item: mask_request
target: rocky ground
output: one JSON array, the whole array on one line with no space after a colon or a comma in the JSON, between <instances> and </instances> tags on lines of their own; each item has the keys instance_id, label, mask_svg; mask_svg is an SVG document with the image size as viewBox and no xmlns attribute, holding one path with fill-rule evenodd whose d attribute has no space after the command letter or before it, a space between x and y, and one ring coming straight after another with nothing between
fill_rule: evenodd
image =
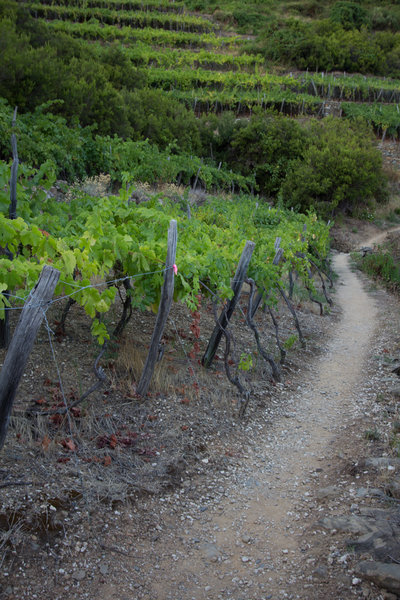
<instances>
[{"instance_id":1,"label":"rocky ground","mask_svg":"<svg viewBox=\"0 0 400 600\"><path fill-rule=\"evenodd\" d=\"M115 374L111 389L100 391L70 424L49 422L49 417L36 417L34 434L25 413L32 404L50 408L57 399L57 374L50 364L47 331L43 331L19 394L13 428L3 453L0 524L2 531L2 598L8 600L42 598L170 600L230 599L239 600L347 598L392 599L400 595L400 559L398 503L400 496L400 418L398 410L400 387L396 368L400 362L399 301L353 273L346 255L336 254L335 267L339 275L333 311L321 319L304 300L298 311L307 335L307 349L293 348L280 384L272 385L267 369L260 364L253 379L246 381L254 393L243 421L236 417L236 394L228 385L218 365L203 382L199 368L195 387L186 361L193 341L182 337L190 328L190 314L175 314L168 330L172 340L175 329L183 329L169 346L173 358L157 376L161 391L140 404L126 386L126 360L109 357L109 370ZM55 347L68 393L77 393L81 379L85 385L92 352L89 344L74 347L74 339L86 340L85 321L71 320L69 334ZM150 316L135 325L143 335L151 332ZM282 315L282 328L287 340L292 335L290 320ZM370 225L364 232L366 240L373 232ZM205 331L210 316L202 313ZM251 342L243 333L243 349Z\"/></svg>"}]
</instances>

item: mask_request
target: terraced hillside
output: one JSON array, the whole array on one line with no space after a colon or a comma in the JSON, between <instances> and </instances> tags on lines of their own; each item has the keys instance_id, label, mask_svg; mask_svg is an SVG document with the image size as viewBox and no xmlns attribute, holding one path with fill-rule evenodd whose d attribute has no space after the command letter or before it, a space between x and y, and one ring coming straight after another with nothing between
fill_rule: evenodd
<instances>
[{"instance_id":1,"label":"terraced hillside","mask_svg":"<svg viewBox=\"0 0 400 600\"><path fill-rule=\"evenodd\" d=\"M279 2L250 3L245 10L233 1L219 5L209 2L110 0L25 2L8 0L0 11L3 46L0 50L4 68L0 83L0 95L9 103L0 105L1 158L10 157L9 139L13 107L19 106L18 122L22 160L37 166L49 159L55 162L57 175L69 179L107 172L116 183L131 178L152 183L164 181L230 191L256 191L274 197L283 192L280 184L293 161L304 158L304 138L309 132L299 130L299 124L331 115L348 120L349 140L356 130L363 140L362 120L373 126L376 136L397 138L400 130L400 79L383 76L387 72L400 75L395 58L400 46L400 37L394 30L398 8L387 1L378 12L367 2L359 12L357 3L344 1L319 3ZM256 149L256 140L271 135L272 123L283 133L279 142L268 141L265 151ZM251 116L257 117L252 132L243 133ZM281 115L295 118L290 124L277 118ZM349 66L356 73L335 69L340 66ZM254 146L249 159L245 146ZM316 55L325 48L324 60ZM270 124L261 123L263 113ZM309 205L301 200L294 207ZM288 51L298 48L295 57ZM14 47L20 48L16 58ZM332 52L333 45L340 56Z\"/></svg>"},{"instance_id":2,"label":"terraced hillside","mask_svg":"<svg viewBox=\"0 0 400 600\"><path fill-rule=\"evenodd\" d=\"M165 0L146 2L135 1L93 0L85 3L60 1L56 2L18 3L28 9L33 16L57 33L62 32L93 44L121 43L124 54L135 66L148 69L148 86L160 89L198 113L202 112L232 110L239 115L248 113L256 107L273 108L288 115L311 114L323 116L329 112L332 100L340 102L339 113L347 117L364 116L380 134L398 135L399 127L400 80L341 73L291 72L280 75L260 53L247 53L248 35L233 35L222 22L187 11L183 2L169 2ZM304 9L304 3L292 3L287 6L294 13ZM240 17L233 11L233 21L240 25ZM260 16L262 22L266 11L264 6ZM221 15L217 10L215 15L221 19Z\"/></svg>"}]
</instances>

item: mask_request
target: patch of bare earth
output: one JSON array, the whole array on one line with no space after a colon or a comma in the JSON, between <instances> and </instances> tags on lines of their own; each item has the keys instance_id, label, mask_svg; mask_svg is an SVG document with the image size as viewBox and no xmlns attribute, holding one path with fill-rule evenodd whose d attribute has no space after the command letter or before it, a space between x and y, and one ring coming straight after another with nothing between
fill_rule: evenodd
<instances>
[{"instance_id":1,"label":"patch of bare earth","mask_svg":"<svg viewBox=\"0 0 400 600\"><path fill-rule=\"evenodd\" d=\"M254 341L237 314L234 327L237 355L252 356L257 368L240 374L246 387L253 392L244 420L237 419L237 394L226 381L220 360L206 373L196 363L201 354L194 354L193 317L184 308L176 306L168 325L164 355L151 397L141 400L134 396L134 370L146 351L154 318L148 314L136 314L119 352L102 360L113 385L92 394L72 419L52 419L52 415L36 414L61 403L59 378L45 329L41 333L16 404L13 424L2 458L2 495L3 563L2 598L76 598L169 600L213 599L257 600L289 598L309 599L390 598L386 593L357 574L358 560L373 556L368 548L357 552L353 534L334 526L333 517L363 514L365 510L385 508L394 496L388 489L396 480L396 468L370 466L363 458L396 454L398 413L395 372L400 342L397 301L383 291L371 290L351 269L346 255L335 255L335 266L340 278L331 315L319 317L310 303L302 299L298 314L307 339L307 349L294 348L283 370L282 383L272 384L269 368L254 355ZM53 345L65 393L73 399L93 383L88 374L97 351L91 345L88 324L76 308L67 325L67 336ZM290 316L279 308L282 339L293 340L294 328ZM203 348L214 320L207 308L202 309L200 343ZM272 327L261 313L258 323L266 346L272 346Z\"/></svg>"}]
</instances>

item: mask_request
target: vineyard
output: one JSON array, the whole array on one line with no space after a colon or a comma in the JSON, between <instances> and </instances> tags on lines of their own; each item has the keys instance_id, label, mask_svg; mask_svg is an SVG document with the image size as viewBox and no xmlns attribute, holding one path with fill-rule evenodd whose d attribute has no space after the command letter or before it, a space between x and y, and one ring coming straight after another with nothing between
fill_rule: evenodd
<instances>
[{"instance_id":1,"label":"vineyard","mask_svg":"<svg viewBox=\"0 0 400 600\"><path fill-rule=\"evenodd\" d=\"M306 349L307 337L299 318L299 296L321 315L332 305L328 290L333 285L328 258L330 226L311 213L306 215L261 203L253 196L209 197L205 203L201 197L179 194L177 188L155 195L141 196L135 186L127 184L115 195L93 196L99 182L92 181L92 190L75 187L60 199L48 192L53 181L48 173L19 165L18 183L16 179L17 153L11 166L1 162L1 189L0 242L2 249L0 279L3 343L16 316L22 313L1 373L3 390L10 389L8 362L20 362L22 352L14 350L20 327L28 328L35 309L44 322L57 373L54 382L56 393L49 399L46 386L31 415L44 435L45 445L54 444L56 464L67 464L72 460L81 463L90 479L97 470L112 465L115 459L110 450L117 448L127 454L123 460L148 461L155 451L136 442L154 434L134 434L135 412L126 417L125 434L112 418L105 426L99 424L101 434L88 440L84 431L88 423L90 396L102 388L107 397L122 369L114 354L127 343L130 321L137 323L140 313L154 330L151 340L141 336L133 341L148 356L146 361L131 358L122 401L140 405L148 390L163 402L172 391L160 382L158 371L165 368L170 375L184 367L185 379L176 379L180 401L185 407L193 393L193 407L209 394L204 367L213 374L215 361L222 361L228 382L237 393L228 393L216 422L226 418L227 405L242 419L254 399L255 383L260 371L270 386L280 382L292 347ZM94 353L94 370L97 380L90 388L66 392L54 344L77 336L75 320L93 337L85 342ZM43 279L51 272L55 277L50 300L35 298ZM0 443L4 444L11 406L3 398ZM12 420L12 434L25 441L19 424L25 420L20 409ZM171 231L175 223L175 247L171 250ZM176 324L177 310L187 314ZM241 340L236 340L237 327L243 329ZM181 432L187 432L185 411ZM161 427L158 442L167 434ZM158 312L155 324L151 314ZM84 494L90 493L86 481Z\"/></svg>"},{"instance_id":2,"label":"vineyard","mask_svg":"<svg viewBox=\"0 0 400 600\"><path fill-rule=\"evenodd\" d=\"M213 0L5 0L0 6L0 352L0 447L4 459L0 487L11 487L0 508L0 561L11 565L27 540L47 547L107 505L116 516L124 503L173 489L208 468L208 448L214 445L222 465L239 458L234 440L246 438L248 423L268 423L270 406L277 406L294 389L307 357L321 351L321 340L331 325L334 280L330 252L331 229L336 219L347 215L370 220L378 204L387 202L397 174L385 172L378 143L400 135L400 33L400 11L387 0L378 7L345 0L243 2L229 0L217 6ZM82 573L71 585L78 594Z\"/></svg>"},{"instance_id":3,"label":"vineyard","mask_svg":"<svg viewBox=\"0 0 400 600\"><path fill-rule=\"evenodd\" d=\"M13 162L1 162L1 175L2 316L4 321L9 310L19 310L45 265L51 265L61 273L55 292L56 302L66 301L61 330L73 303L81 306L91 321L91 331L100 346L122 333L133 310L157 311L168 271L174 269L174 299L196 312L202 302L217 301L227 307L239 291L232 282L245 243L255 243L246 273L251 290L247 324L255 334L258 350L264 357L253 315L260 304L272 310L282 298L293 314L300 342L304 342L292 302L294 276L323 312L323 301L329 301L325 283L332 280L327 267L329 228L315 213L327 219L337 209L360 209L373 198L383 200L386 194L379 156L372 144L366 122L382 137L399 134L400 80L336 72L285 71L268 65L261 42L252 48L249 39L214 19L188 10L183 2L95 0L87 2L7 2L3 11L4 61L10 75L0 106L1 153L5 159L12 154ZM110 184L101 198L85 192L84 182L56 197L53 186L61 175L69 182L96 177L106 172ZM167 182L178 186L172 195L139 194L136 190L138 182L159 185ZM177 221L177 241L175 264L165 264L168 224ZM325 117L332 102L342 117L339 125L328 119L324 125L314 119L307 126L287 116ZM121 301L121 317L112 331L107 324L107 313ZM276 378L280 369L270 352L264 353ZM204 201L196 201L196 188L214 193ZM21 49L21 66L17 68L12 47L17 43ZM230 344L227 336L226 367L228 378L237 383L228 366ZM18 208L8 214L10 180L14 207L18 196ZM257 191L275 200L276 207L253 195ZM339 157L331 166L325 153ZM183 193L179 186L188 186L195 191ZM275 320L278 349L282 349Z\"/></svg>"},{"instance_id":4,"label":"vineyard","mask_svg":"<svg viewBox=\"0 0 400 600\"><path fill-rule=\"evenodd\" d=\"M397 136L400 92L399 80L343 73L310 72L283 74L268 72L268 64L260 53L246 53L246 36L230 35L209 19L189 13L182 3L153 2L149 3L131 2L122 3L99 1L86 3L84 7L79 3L18 3L28 9L34 17L52 31L66 34L89 43L122 43L124 54L136 67L148 67L148 86L166 91L198 114L205 112L231 110L241 115L258 108L273 109L292 116L306 114L323 116L326 103L332 101L343 102L342 115L350 119L361 116L371 123L379 135ZM357 104L356 108L349 107L349 102Z\"/></svg>"}]
</instances>

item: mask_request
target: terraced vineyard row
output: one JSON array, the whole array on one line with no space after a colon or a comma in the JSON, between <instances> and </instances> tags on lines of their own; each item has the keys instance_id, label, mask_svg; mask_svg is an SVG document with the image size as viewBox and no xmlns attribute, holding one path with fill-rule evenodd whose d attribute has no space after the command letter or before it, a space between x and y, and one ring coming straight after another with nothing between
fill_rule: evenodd
<instances>
[{"instance_id":1,"label":"terraced vineyard row","mask_svg":"<svg viewBox=\"0 0 400 600\"><path fill-rule=\"evenodd\" d=\"M188 104L194 105L189 100L187 90L206 87L213 90L212 98L208 101L209 105L217 102L222 108L260 105L271 106L283 101L297 105L296 113L303 113L306 109L322 103L323 98L343 101L396 103L400 102L400 81L357 76L317 73L274 75L267 73L261 56L233 53L240 45L240 38L220 37L206 30L212 24L199 18L186 15L174 15L176 28L178 21L183 29L199 26L204 33L194 33L190 31L170 31L162 29L164 25L170 23L169 16L163 15L159 23L154 17L155 13L142 11L137 26L132 27L54 20L50 25L56 29L84 39L111 41L119 40L127 45L126 52L134 64L141 66L150 66L149 78L151 85L169 91L182 91L180 97ZM65 18L72 13L77 18L96 19L98 5L110 5L105 1L96 0L86 9L69 9L62 5L47 7L44 3L31 5L37 15L43 10L47 17L63 14ZM123 10L107 11L100 9L104 22L123 24L126 14ZM232 102L230 90L246 90L253 91L244 98ZM226 46L225 53L216 53L215 48ZM194 100L205 95L194 93ZM160 11L165 10L165 2L161 2ZM143 26L148 22L152 22L152 27ZM190 49L181 52L181 47ZM199 48L209 48L206 52ZM225 93L218 96L217 91ZM152 4L148 8L157 7Z\"/></svg>"},{"instance_id":2,"label":"terraced vineyard row","mask_svg":"<svg viewBox=\"0 0 400 600\"><path fill-rule=\"evenodd\" d=\"M63 21L56 19L49 22L48 26L54 30L63 32L73 36L91 41L99 40L105 42L119 41L126 44L139 41L154 45L154 47L191 48L195 49L200 48L233 48L238 42L238 37L222 36L218 36L214 33L204 33L200 34L190 33L186 31L174 31L149 27L144 27L140 29L136 29L122 26L118 27L111 25L101 25L98 23Z\"/></svg>"},{"instance_id":3,"label":"terraced vineyard row","mask_svg":"<svg viewBox=\"0 0 400 600\"><path fill-rule=\"evenodd\" d=\"M147 67L147 85L164 91L197 112L232 110L241 115L257 107L274 109L292 115L303 114L324 115L324 101L341 101L343 117L363 116L382 134L396 135L400 129L399 113L400 81L344 74L306 73L274 74L268 72L268 66L260 55L243 53L243 39L238 36L220 35L211 20L184 12L184 2L172 2L168 0L150 0L146 2L139 0L90 0L82 5L80 1L46 0L30 4L19 2L29 8L32 14L53 29L90 42L97 41L104 43L121 42L126 56L138 67Z\"/></svg>"},{"instance_id":4,"label":"terraced vineyard row","mask_svg":"<svg viewBox=\"0 0 400 600\"><path fill-rule=\"evenodd\" d=\"M183 103L188 107L192 109L198 114L211 112L220 113L227 110L234 111L237 115L248 114L257 107L265 109L273 109L279 112L292 116L296 116L302 114L317 115L322 111L323 105L322 100L305 94L286 93L282 90L276 89L264 94L252 91L241 91L240 89L224 90L221 91L198 88L197 90L172 90L167 93Z\"/></svg>"},{"instance_id":5,"label":"terraced vineyard row","mask_svg":"<svg viewBox=\"0 0 400 600\"><path fill-rule=\"evenodd\" d=\"M151 11L156 10L160 12L171 12L179 14L183 13L185 8L184 2L179 0L172 2L169 0L146 0L145 2L141 0L86 0L84 4L86 8L105 8L118 11L123 10L130 10ZM56 3L61 6L76 7L82 7L83 4L81 0L60 0ZM52 0L42 0L41 4L53 6L55 2Z\"/></svg>"},{"instance_id":6,"label":"terraced vineyard row","mask_svg":"<svg viewBox=\"0 0 400 600\"><path fill-rule=\"evenodd\" d=\"M38 17L46 19L51 19L72 20L76 22L85 22L89 20L94 19L103 24L115 24L140 28L145 27L161 28L169 30L195 32L210 32L215 29L211 22L205 19L184 14L177 14L172 12L148 11L112 10L105 8L83 8L76 6L47 5L36 3L28 4L31 13Z\"/></svg>"}]
</instances>

